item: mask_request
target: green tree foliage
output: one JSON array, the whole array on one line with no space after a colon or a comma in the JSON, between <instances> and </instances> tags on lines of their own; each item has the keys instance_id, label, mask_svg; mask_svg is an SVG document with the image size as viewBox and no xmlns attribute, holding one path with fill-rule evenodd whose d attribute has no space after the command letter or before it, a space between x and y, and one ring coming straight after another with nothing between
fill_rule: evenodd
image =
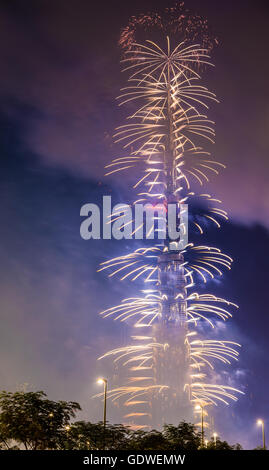
<instances>
[{"instance_id":1,"label":"green tree foliage","mask_svg":"<svg viewBox=\"0 0 269 470\"><path fill-rule=\"evenodd\" d=\"M162 450L164 451L169 450L169 443L161 432L154 430L145 432L145 431L140 430L138 431L130 432L129 437L125 443L125 449L128 450L140 451L145 450Z\"/></svg>"},{"instance_id":2,"label":"green tree foliage","mask_svg":"<svg viewBox=\"0 0 269 470\"><path fill-rule=\"evenodd\" d=\"M67 426L71 418L75 416L75 412L81 409L79 404L75 402L55 401L48 400L45 393L41 391L33 392L17 392L13 393L4 391L0 393L0 440L8 447L9 440L14 440L16 443L24 445L25 449L37 450L38 449L55 449L65 426Z\"/></svg>"},{"instance_id":3,"label":"green tree foliage","mask_svg":"<svg viewBox=\"0 0 269 470\"><path fill-rule=\"evenodd\" d=\"M112 450L120 450L126 448L130 433L128 428L118 424L112 425L107 423L105 431L104 430L103 422L95 423L81 421L73 423L68 431L62 433L58 441L58 448L63 449L70 449L75 450L86 449L97 450L105 448Z\"/></svg>"},{"instance_id":4,"label":"green tree foliage","mask_svg":"<svg viewBox=\"0 0 269 470\"><path fill-rule=\"evenodd\" d=\"M242 446L238 443L232 446L227 443L227 441L222 441L219 439L216 440L216 444L213 438L207 443L207 445L206 449L209 450L242 450Z\"/></svg>"},{"instance_id":5,"label":"green tree foliage","mask_svg":"<svg viewBox=\"0 0 269 470\"><path fill-rule=\"evenodd\" d=\"M105 430L102 422L94 423L82 421L70 422L75 416L77 411L81 409L79 404L75 402L57 401L48 400L45 393L41 391L33 392L17 392L13 393L2 391L0 395L0 449L17 449L23 445L26 450L56 449L61 450L97 450L101 449L137 451L173 451L177 450L192 451L201 450L201 434L194 425L183 421L176 426L169 424L165 424L162 431L153 430L149 431L134 431L127 427L118 424L114 425L107 423ZM226 441L217 440L215 445L213 438L203 450L242 450L240 444L231 447Z\"/></svg>"}]
</instances>

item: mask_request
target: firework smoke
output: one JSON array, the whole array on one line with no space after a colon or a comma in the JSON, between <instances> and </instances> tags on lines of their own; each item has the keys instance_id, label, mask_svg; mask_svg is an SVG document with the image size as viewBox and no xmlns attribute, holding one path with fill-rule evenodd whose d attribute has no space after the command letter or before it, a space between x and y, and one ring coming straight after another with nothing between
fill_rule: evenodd
<instances>
[{"instance_id":1,"label":"firework smoke","mask_svg":"<svg viewBox=\"0 0 269 470\"><path fill-rule=\"evenodd\" d=\"M103 263L99 271L109 271L109 276L131 281L144 281L144 286L138 296L122 300L120 304L102 312L103 316L132 325L134 333L130 344L105 353L103 357L109 357L123 370L124 384L108 391L110 398L121 403L126 410L124 420L135 428L150 426L159 427L165 422L178 422L181 418L192 419L194 409L201 410L207 415L210 408L215 405L237 399L239 391L232 387L212 382L210 374L217 362L225 364L238 360L238 344L230 341L205 338L206 326L217 328L217 322L228 320L237 306L210 293L199 293L199 286L221 276L223 269L231 269L232 259L218 248L195 244L191 240L182 250L168 235L167 239L152 246L145 246ZM191 214L190 223L197 234L202 234L209 222L220 228L222 220L227 220L227 213L219 206L222 202L203 191L194 193L195 184L201 186L207 183L211 173L216 174L223 165L215 161L207 147L214 142L214 122L207 117L210 102L217 101L216 96L201 83L201 71L210 64L210 53L216 40L211 39L207 22L201 18L190 14L181 3L173 9L167 9L162 17L157 14L143 15L133 18L121 34L120 43L124 51L123 68L129 75L127 86L122 89L119 99L120 105L127 105L131 112L126 123L116 129L115 139L127 152L126 156L115 158L107 167L107 174L130 171L138 177L133 186L138 193L133 203L174 204L177 209L184 203L196 208L198 199L202 201L203 212ZM113 215L113 220L124 221L124 208ZM144 35L148 38L141 43L137 39ZM152 38L157 35L160 39L157 44Z\"/></svg>"}]
</instances>

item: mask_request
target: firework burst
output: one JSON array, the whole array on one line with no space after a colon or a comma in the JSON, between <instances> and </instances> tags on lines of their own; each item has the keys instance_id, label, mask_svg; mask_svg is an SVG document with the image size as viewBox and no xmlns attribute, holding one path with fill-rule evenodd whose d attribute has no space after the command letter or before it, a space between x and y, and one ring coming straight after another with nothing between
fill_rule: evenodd
<instances>
[{"instance_id":1,"label":"firework burst","mask_svg":"<svg viewBox=\"0 0 269 470\"><path fill-rule=\"evenodd\" d=\"M238 307L234 304L209 293L197 293L198 286L222 275L223 269L231 269L232 258L217 248L189 243L182 249L176 249L169 238L162 243L143 247L104 262L99 269L120 280L143 281L144 287L138 296L125 299L118 305L103 311L101 316L126 323L139 333L133 334L130 345L113 349L101 357L109 357L126 372L126 380L124 384L109 391L109 395L113 401L123 400L127 410L124 418L136 428L153 425L157 426L174 418L182 407L189 410L194 405L204 407L236 400L240 391L230 386L210 383L210 372L218 361L225 365L238 360L238 349L240 345L232 341L207 339L200 337L207 325L215 329L218 321L227 321L232 315L231 310ZM221 220L227 220L227 212L220 208L221 201L206 193L194 193L193 186L207 184L211 173L216 174L223 165L215 160L207 149L208 144L214 143L214 122L207 117L209 103L217 101L215 94L209 91L201 82L200 72L203 67L211 65L209 53L213 45L209 40L207 23L196 17L195 21L182 13L180 3L179 9L174 9L169 25L157 15L134 18L121 35L121 43L124 47L123 70L129 73L128 85L121 90L119 105L127 105L131 111L126 123L115 130L115 140L128 152L125 156L116 158L106 167L108 175L130 171L139 177L133 184L138 196L133 205L143 202L159 203L165 207L171 202L178 206L186 202L192 207L193 201L202 200L203 210L189 218L196 233L202 234L209 222L220 228ZM175 47L168 36L165 49L151 39L141 44L136 41L136 30L140 25L146 30L153 26L165 33L169 27L174 34L186 32L188 40L184 37ZM112 215L111 222L125 218L121 208ZM203 34L203 42L197 43L199 27Z\"/></svg>"}]
</instances>

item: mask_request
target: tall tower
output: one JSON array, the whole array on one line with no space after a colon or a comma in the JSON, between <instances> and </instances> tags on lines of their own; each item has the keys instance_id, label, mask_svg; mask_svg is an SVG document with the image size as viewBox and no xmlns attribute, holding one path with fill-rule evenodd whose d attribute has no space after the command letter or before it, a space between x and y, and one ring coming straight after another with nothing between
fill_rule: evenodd
<instances>
[{"instance_id":1,"label":"tall tower","mask_svg":"<svg viewBox=\"0 0 269 470\"><path fill-rule=\"evenodd\" d=\"M218 248L195 244L190 240L182 246L181 241L171 238L168 222L164 228L165 236L162 242L155 236L152 247L148 245L103 263L99 271L110 270L110 276L119 276L122 281L144 281L144 287L138 296L125 299L118 305L101 312L103 316L126 322L133 328L131 343L105 353L103 357L110 357L123 369L123 383L108 392L112 400L121 402L126 410L123 421L136 427L160 427L165 423L177 423L183 419L192 420L192 410L197 407L202 410L218 403L237 399L236 394L241 393L232 386L213 383L210 373L217 361L227 364L238 356L235 343L226 340L206 339L199 337L208 327L214 327L216 319L226 321L231 315L227 307L234 304L212 294L199 294L197 290L201 282L206 283L216 276L221 276L223 268L230 269L232 259ZM151 40L143 44L133 44L124 61L125 67L131 74L120 98L121 104L132 103L132 112L126 124L117 128L115 138L129 151L126 157L116 158L108 167L108 174L129 169L140 176L133 188L139 188L138 198L133 204L162 204L165 213L174 205L177 215L183 203L195 208L193 201L200 197L205 207L203 217L191 215L192 229L203 235L202 218L220 227L220 220L227 218L226 212L219 207L219 201L206 193L194 194L195 183L202 185L208 181L208 174L217 173L220 166L202 146L203 141L212 143L214 135L213 123L205 114L210 99L216 101L215 95L199 84L201 68L208 63L208 51L199 45L182 42L172 49L168 36L165 50ZM113 214L111 222L122 219L122 229L126 224L126 209L124 205ZM187 223L178 218L178 224L184 232L188 232ZM154 223L145 236L154 230ZM132 236L136 235L138 228L134 228Z\"/></svg>"}]
</instances>

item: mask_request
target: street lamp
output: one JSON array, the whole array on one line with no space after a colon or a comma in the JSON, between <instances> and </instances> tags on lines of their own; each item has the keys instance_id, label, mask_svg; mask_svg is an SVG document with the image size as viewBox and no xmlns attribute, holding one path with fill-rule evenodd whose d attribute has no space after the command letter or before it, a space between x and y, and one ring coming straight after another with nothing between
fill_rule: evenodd
<instances>
[{"instance_id":1,"label":"street lamp","mask_svg":"<svg viewBox=\"0 0 269 470\"><path fill-rule=\"evenodd\" d=\"M217 433L215 432L214 431L213 435L215 447L216 447L217 441Z\"/></svg>"},{"instance_id":2,"label":"street lamp","mask_svg":"<svg viewBox=\"0 0 269 470\"><path fill-rule=\"evenodd\" d=\"M106 426L106 410L107 392L107 379L103 378L101 378L97 380L98 385L99 384L103 384L104 388L104 410L103 419L104 429Z\"/></svg>"},{"instance_id":3,"label":"street lamp","mask_svg":"<svg viewBox=\"0 0 269 470\"><path fill-rule=\"evenodd\" d=\"M266 448L265 443L265 431L264 420L262 419L258 419L257 422L257 424L262 426L262 436L263 446L263 450L267 449Z\"/></svg>"},{"instance_id":4,"label":"street lamp","mask_svg":"<svg viewBox=\"0 0 269 470\"><path fill-rule=\"evenodd\" d=\"M107 379L103 378L99 378L97 381L98 384L103 384L104 388L104 409L103 418L104 436L104 449L105 447L105 435L106 423L106 419L107 397Z\"/></svg>"},{"instance_id":5,"label":"street lamp","mask_svg":"<svg viewBox=\"0 0 269 470\"><path fill-rule=\"evenodd\" d=\"M202 448L204 445L204 407L201 405L196 405L195 409L197 410L201 410L201 432L202 436L201 438Z\"/></svg>"}]
</instances>

